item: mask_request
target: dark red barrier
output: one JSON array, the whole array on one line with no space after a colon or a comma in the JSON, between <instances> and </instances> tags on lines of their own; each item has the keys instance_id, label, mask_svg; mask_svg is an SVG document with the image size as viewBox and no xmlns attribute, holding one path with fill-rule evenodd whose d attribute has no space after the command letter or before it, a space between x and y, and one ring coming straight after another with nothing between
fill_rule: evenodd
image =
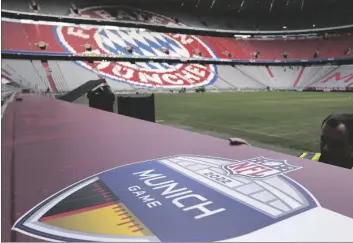
<instances>
[{"instance_id":1,"label":"dark red barrier","mask_svg":"<svg viewBox=\"0 0 353 243\"><path fill-rule=\"evenodd\" d=\"M166 241L213 241L234 238L251 241L342 240L352 240L353 195L352 191L353 175L351 171L257 148L245 147L231 147L225 140L165 126L43 97L25 95L23 101L10 104L3 119L2 130L2 241L38 241L38 239L68 241L125 241L129 240ZM139 161L147 161L139 164L130 164ZM108 170L123 165L129 165L116 169ZM16 231L10 230L13 225Z\"/></svg>"}]
</instances>

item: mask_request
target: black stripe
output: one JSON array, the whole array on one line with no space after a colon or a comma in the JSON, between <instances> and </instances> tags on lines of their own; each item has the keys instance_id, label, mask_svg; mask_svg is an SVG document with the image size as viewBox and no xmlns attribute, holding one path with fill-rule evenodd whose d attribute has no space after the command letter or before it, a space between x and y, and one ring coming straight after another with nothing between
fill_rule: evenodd
<instances>
[{"instance_id":1,"label":"black stripe","mask_svg":"<svg viewBox=\"0 0 353 243\"><path fill-rule=\"evenodd\" d=\"M303 158L311 160L315 155L317 153L307 152L305 156Z\"/></svg>"},{"instance_id":2,"label":"black stripe","mask_svg":"<svg viewBox=\"0 0 353 243\"><path fill-rule=\"evenodd\" d=\"M115 202L119 199L106 187L104 183L100 181L96 181L84 187L73 193L61 201L42 216L46 217L69 212L81 209L99 205L109 202ZM105 198L103 197L102 192L107 193L105 194L109 197ZM98 192L97 188L101 189Z\"/></svg>"}]
</instances>

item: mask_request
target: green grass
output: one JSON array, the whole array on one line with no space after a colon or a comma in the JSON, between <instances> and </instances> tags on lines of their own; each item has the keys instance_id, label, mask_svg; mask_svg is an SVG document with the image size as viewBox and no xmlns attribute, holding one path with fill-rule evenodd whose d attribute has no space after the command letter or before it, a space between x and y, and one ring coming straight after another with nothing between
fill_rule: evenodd
<instances>
[{"instance_id":1,"label":"green grass","mask_svg":"<svg viewBox=\"0 0 353 243\"><path fill-rule=\"evenodd\" d=\"M348 93L316 93L294 92L258 92L240 93L233 93L177 94L157 94L156 99L156 107L157 119L165 123L196 131L207 133L221 138L238 137L248 140L255 146L296 155L302 151L318 151L321 121L329 114L333 112L348 112L353 113L353 95Z\"/></svg>"},{"instance_id":2,"label":"green grass","mask_svg":"<svg viewBox=\"0 0 353 243\"><path fill-rule=\"evenodd\" d=\"M317 93L295 92L250 92L246 93L234 92L229 93L210 93L200 94L196 93L184 94L156 94L156 116L157 122L207 134L221 138L238 137L245 139L255 146L280 152L296 155L303 151L318 151L321 121L329 114L333 112L348 112L353 113L353 95L348 93ZM85 103L82 99L79 103Z\"/></svg>"}]
</instances>

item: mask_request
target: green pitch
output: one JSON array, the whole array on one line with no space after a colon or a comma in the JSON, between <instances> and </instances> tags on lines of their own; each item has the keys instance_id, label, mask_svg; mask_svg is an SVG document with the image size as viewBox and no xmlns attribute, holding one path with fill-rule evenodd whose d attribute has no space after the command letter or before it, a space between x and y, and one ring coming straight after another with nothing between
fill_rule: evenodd
<instances>
[{"instance_id":1,"label":"green pitch","mask_svg":"<svg viewBox=\"0 0 353 243\"><path fill-rule=\"evenodd\" d=\"M159 123L168 124L182 128L200 132L223 138L238 137L245 139L255 146L295 155L303 151L310 151L317 152L319 148L320 127L323 119L332 112L346 112L353 113L353 93L317 93L295 92L253 92L243 93L234 92L230 93L216 93L168 94L156 94L156 118Z\"/></svg>"},{"instance_id":2,"label":"green pitch","mask_svg":"<svg viewBox=\"0 0 353 243\"><path fill-rule=\"evenodd\" d=\"M332 112L346 112L353 113L353 93L322 93L290 92L232 92L230 93L215 93L165 94L156 94L156 118L157 122L226 139L230 137L239 137L245 139L254 146L289 154L298 155L303 151L318 152L321 121ZM88 104L87 99L83 97L75 103Z\"/></svg>"}]
</instances>

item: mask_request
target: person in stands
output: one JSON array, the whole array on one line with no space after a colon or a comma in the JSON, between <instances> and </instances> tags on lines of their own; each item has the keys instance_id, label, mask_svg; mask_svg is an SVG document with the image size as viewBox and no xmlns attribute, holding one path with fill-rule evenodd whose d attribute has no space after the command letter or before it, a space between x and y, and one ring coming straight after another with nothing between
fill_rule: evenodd
<instances>
[{"instance_id":1,"label":"person in stands","mask_svg":"<svg viewBox=\"0 0 353 243\"><path fill-rule=\"evenodd\" d=\"M337 114L330 115L324 119L321 126L320 149L320 153L316 153L306 152L301 154L300 158L310 159L311 160L345 168L349 169L353 169L353 114L341 113ZM229 138L230 145L246 145L251 146L248 142L242 139L238 138Z\"/></svg>"},{"instance_id":2,"label":"person in stands","mask_svg":"<svg viewBox=\"0 0 353 243\"><path fill-rule=\"evenodd\" d=\"M329 116L323 120L321 128L320 147L321 153L311 153L307 152L303 154L299 157L308 159L349 169L353 169L353 114L340 113L338 114L334 114Z\"/></svg>"}]
</instances>

